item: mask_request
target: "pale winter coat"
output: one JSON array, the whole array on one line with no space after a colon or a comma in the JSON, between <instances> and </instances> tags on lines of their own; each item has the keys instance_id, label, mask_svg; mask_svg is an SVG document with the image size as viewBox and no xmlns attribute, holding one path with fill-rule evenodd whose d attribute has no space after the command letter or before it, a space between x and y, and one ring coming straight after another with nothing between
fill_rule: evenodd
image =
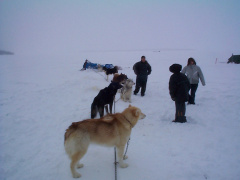
<instances>
[{"instance_id":1,"label":"pale winter coat","mask_svg":"<svg viewBox=\"0 0 240 180\"><path fill-rule=\"evenodd\" d=\"M189 79L190 84L197 84L199 83L199 79L200 79L203 86L205 86L205 80L202 72L199 66L195 65L187 65L189 66L185 66L182 70L181 73L186 74L188 79Z\"/></svg>"}]
</instances>

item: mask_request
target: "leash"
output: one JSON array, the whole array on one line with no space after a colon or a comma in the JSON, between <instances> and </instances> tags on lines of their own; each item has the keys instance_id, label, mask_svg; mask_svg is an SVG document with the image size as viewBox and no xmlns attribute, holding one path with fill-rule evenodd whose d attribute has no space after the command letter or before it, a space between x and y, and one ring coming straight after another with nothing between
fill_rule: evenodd
<instances>
[{"instance_id":1,"label":"leash","mask_svg":"<svg viewBox=\"0 0 240 180\"><path fill-rule=\"evenodd\" d=\"M115 180L117 180L117 164L118 164L116 156L116 147L114 147L114 155L115 159L114 163L115 167ZM115 112L115 105L116 107L115 103L116 104L115 100L115 96L114 99L114 114Z\"/></svg>"},{"instance_id":2,"label":"leash","mask_svg":"<svg viewBox=\"0 0 240 180\"><path fill-rule=\"evenodd\" d=\"M116 147L114 147L114 155L115 159L114 163L115 169L115 180L117 180L117 163L118 165L116 154ZM125 159L127 152L128 148L130 139L129 137L129 141L128 139L126 150L125 153L123 157Z\"/></svg>"},{"instance_id":3,"label":"leash","mask_svg":"<svg viewBox=\"0 0 240 180\"><path fill-rule=\"evenodd\" d=\"M116 104L116 102L118 102L121 99L121 95L120 95L119 99L115 101L115 98L114 100ZM126 92L122 92L123 90L121 89L121 91L120 94L123 94L124 95ZM123 87L122 87L123 88Z\"/></svg>"},{"instance_id":4,"label":"leash","mask_svg":"<svg viewBox=\"0 0 240 180\"><path fill-rule=\"evenodd\" d=\"M130 140L130 136L129 139L127 143L127 145L124 156L122 157L125 159L127 153Z\"/></svg>"},{"instance_id":5,"label":"leash","mask_svg":"<svg viewBox=\"0 0 240 180\"><path fill-rule=\"evenodd\" d=\"M116 147L114 147L114 151L115 161L114 163L115 167L115 180L117 180L117 164L118 164L116 156Z\"/></svg>"},{"instance_id":6,"label":"leash","mask_svg":"<svg viewBox=\"0 0 240 180\"><path fill-rule=\"evenodd\" d=\"M115 161L114 159L115 171L115 180L117 180L117 163L118 165L116 154L116 147L114 147L114 153ZM124 154L123 159L125 159L128 149L130 140L130 137L127 143L127 146ZM114 114L115 112L115 106L117 105L115 105L117 101L115 101L115 96L114 99Z\"/></svg>"}]
</instances>

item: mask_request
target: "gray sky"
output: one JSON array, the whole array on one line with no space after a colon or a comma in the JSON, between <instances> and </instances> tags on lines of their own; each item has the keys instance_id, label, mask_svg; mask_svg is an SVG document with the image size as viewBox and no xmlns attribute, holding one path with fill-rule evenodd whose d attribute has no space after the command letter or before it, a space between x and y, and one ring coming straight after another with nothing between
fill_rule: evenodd
<instances>
[{"instance_id":1,"label":"gray sky","mask_svg":"<svg viewBox=\"0 0 240 180\"><path fill-rule=\"evenodd\" d=\"M164 0L111 0L50 0L0 0L0 49L11 51L16 53L23 52L30 52L37 53L44 52L57 53L61 52L98 51L131 50L166 49L188 49L218 51L230 51L234 53L240 53L240 0L178 0L174 1Z\"/></svg>"}]
</instances>

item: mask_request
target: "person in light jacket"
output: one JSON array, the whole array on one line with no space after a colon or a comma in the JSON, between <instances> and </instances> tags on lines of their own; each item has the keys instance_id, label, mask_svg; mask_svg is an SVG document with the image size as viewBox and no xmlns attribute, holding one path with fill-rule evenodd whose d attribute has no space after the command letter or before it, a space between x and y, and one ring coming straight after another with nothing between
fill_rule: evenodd
<instances>
[{"instance_id":1,"label":"person in light jacket","mask_svg":"<svg viewBox=\"0 0 240 180\"><path fill-rule=\"evenodd\" d=\"M181 72L184 74L186 74L189 80L191 86L190 91L191 89L189 97L188 104L195 104L195 95L198 87L199 79L200 79L203 86L205 86L206 85L204 77L200 67L196 65L196 62L192 57L188 59L188 61L187 66L184 67Z\"/></svg>"}]
</instances>

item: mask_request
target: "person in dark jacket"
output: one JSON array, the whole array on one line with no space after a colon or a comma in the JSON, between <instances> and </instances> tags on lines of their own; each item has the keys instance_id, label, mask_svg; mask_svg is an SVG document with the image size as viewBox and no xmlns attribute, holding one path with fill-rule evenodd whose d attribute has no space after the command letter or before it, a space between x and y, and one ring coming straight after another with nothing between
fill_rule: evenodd
<instances>
[{"instance_id":1,"label":"person in dark jacket","mask_svg":"<svg viewBox=\"0 0 240 180\"><path fill-rule=\"evenodd\" d=\"M175 120L172 121L174 122L178 122L182 123L187 122L185 114L186 110L186 107L185 102L187 102L189 97L188 96L188 92L190 89L190 83L187 77L187 76L180 72L182 68L183 67L179 64L172 64L169 69L173 74L174 75L171 75L169 82L169 92L171 97L173 101L175 101L176 112L175 116Z\"/></svg>"},{"instance_id":2,"label":"person in dark jacket","mask_svg":"<svg viewBox=\"0 0 240 180\"><path fill-rule=\"evenodd\" d=\"M140 61L134 64L133 69L135 74L137 75L136 80L136 84L134 92L134 95L136 95L139 91L141 87L141 96L143 96L145 95L146 87L147 83L148 75L150 75L152 70L150 65L146 60L145 56L142 56Z\"/></svg>"}]
</instances>

